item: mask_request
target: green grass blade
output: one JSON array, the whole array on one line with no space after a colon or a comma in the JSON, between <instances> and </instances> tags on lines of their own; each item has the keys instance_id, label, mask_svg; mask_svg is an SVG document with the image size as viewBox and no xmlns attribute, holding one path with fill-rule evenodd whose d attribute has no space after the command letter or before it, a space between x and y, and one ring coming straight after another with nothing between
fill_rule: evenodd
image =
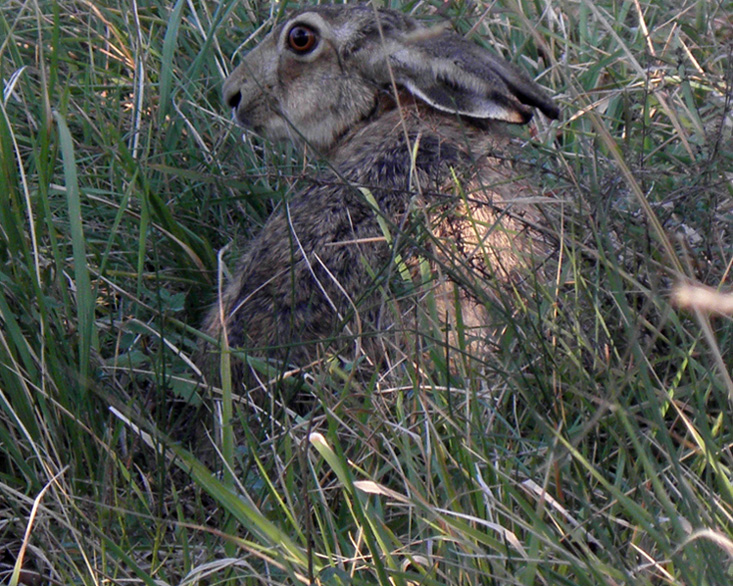
<instances>
[{"instance_id":1,"label":"green grass blade","mask_svg":"<svg viewBox=\"0 0 733 586\"><path fill-rule=\"evenodd\" d=\"M89 377L92 351L98 351L99 347L94 324L96 293L92 285L87 263L86 246L82 215L81 196L78 181L73 139L63 116L56 111L53 116L57 124L61 154L63 159L67 208L69 219L70 234L74 263L74 279L79 341L78 370L81 384L86 385Z\"/></svg>"}]
</instances>

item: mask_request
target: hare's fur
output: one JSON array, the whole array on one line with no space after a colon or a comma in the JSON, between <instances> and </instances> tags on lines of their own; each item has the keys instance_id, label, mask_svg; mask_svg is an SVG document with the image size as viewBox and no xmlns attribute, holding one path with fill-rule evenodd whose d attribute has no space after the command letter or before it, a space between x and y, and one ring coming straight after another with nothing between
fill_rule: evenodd
<instances>
[{"instance_id":1,"label":"hare's fur","mask_svg":"<svg viewBox=\"0 0 733 586\"><path fill-rule=\"evenodd\" d=\"M540 88L508 64L444 28L428 28L401 13L359 5L313 7L297 13L275 28L243 61L225 82L224 95L240 124L273 140L288 139L316 150L328 161L330 167L294 195L247 246L232 280L205 320L205 333L220 341L225 333L228 346L300 366L330 353L361 354L378 362L386 340L403 345L420 332L445 330L460 331L469 336L466 347L482 353L491 330L484 307L497 287L514 286L543 263L552 251L541 229L544 219L534 191L505 159L511 150L504 125L529 121L532 105L551 117L559 115L555 104ZM432 290L436 302L428 307L422 298ZM243 363L236 363L235 378L246 376Z\"/></svg>"}]
</instances>

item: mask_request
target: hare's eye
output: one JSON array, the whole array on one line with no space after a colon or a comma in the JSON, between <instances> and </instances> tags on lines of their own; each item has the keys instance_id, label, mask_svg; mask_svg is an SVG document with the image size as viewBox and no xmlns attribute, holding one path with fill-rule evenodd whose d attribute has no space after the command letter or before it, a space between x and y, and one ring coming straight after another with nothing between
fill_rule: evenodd
<instances>
[{"instance_id":1,"label":"hare's eye","mask_svg":"<svg viewBox=\"0 0 733 586\"><path fill-rule=\"evenodd\" d=\"M303 25L295 25L290 31L288 35L288 45L293 51L299 54L306 54L312 51L316 47L318 40L316 32L312 29Z\"/></svg>"}]
</instances>

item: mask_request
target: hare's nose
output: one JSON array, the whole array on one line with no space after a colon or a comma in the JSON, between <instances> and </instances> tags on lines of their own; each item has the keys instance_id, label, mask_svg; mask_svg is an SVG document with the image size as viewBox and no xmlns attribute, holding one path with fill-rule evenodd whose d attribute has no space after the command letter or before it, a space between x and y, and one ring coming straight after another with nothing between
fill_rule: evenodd
<instances>
[{"instance_id":1,"label":"hare's nose","mask_svg":"<svg viewBox=\"0 0 733 586\"><path fill-rule=\"evenodd\" d=\"M239 104L241 100L241 93L239 89L235 87L224 87L224 100L227 105L232 109L236 109Z\"/></svg>"}]
</instances>

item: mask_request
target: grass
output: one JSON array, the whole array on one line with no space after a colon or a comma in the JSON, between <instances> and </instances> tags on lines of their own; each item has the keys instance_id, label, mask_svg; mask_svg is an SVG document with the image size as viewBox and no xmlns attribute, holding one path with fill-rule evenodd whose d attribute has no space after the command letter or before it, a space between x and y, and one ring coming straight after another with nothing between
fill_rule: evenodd
<instances>
[{"instance_id":1,"label":"grass","mask_svg":"<svg viewBox=\"0 0 733 586\"><path fill-rule=\"evenodd\" d=\"M427 18L436 12L518 61L558 95L564 114L560 123L536 122L533 154L546 191L564 199L563 268L554 285L539 284L535 300L507 299L496 353L481 376L469 367L451 377L444 356L359 381L333 364L292 385L313 399L292 411L272 400L258 410L224 394L223 409L243 422L226 428L209 454L192 453L166 437L185 427L200 440L216 402L201 388L193 361L202 314L215 296L218 249L230 266L302 170L302 160L286 148L257 149L234 129L220 100L221 84L243 42L289 3L157 3L7 0L0 8L0 199L0 575L3 583L288 584L727 585L733 580L733 485L731 479L733 326L731 315L675 305L670 291L680 283L730 291L733 258L732 146L733 26L727 2L570 2L392 3Z\"/></svg>"}]
</instances>

